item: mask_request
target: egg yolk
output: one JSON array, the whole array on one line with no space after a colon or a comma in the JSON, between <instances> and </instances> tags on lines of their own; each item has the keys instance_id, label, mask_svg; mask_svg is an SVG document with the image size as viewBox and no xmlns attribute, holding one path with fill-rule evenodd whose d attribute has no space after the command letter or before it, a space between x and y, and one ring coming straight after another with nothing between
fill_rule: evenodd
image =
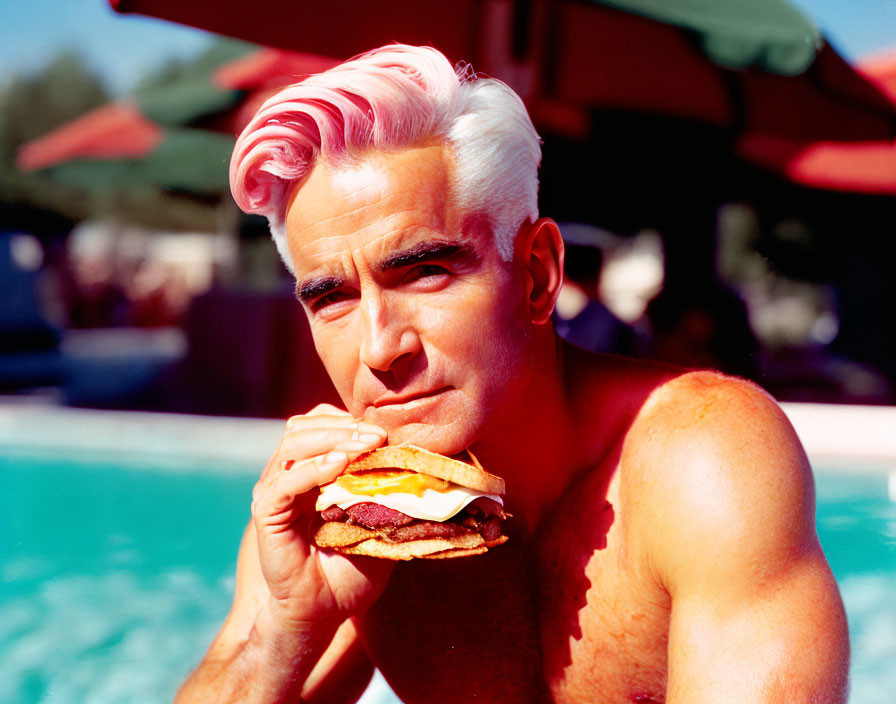
<instances>
[{"instance_id":1,"label":"egg yolk","mask_svg":"<svg viewBox=\"0 0 896 704\"><path fill-rule=\"evenodd\" d=\"M336 479L336 484L354 494L367 495L398 493L407 493L422 497L426 490L445 491L451 486L450 482L426 475L400 470L393 471L385 470L343 475Z\"/></svg>"}]
</instances>

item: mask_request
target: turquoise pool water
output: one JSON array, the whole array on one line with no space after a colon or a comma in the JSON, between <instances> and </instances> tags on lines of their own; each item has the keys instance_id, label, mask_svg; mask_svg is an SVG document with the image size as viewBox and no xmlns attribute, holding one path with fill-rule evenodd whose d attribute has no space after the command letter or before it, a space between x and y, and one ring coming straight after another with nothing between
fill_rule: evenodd
<instances>
[{"instance_id":1,"label":"turquoise pool water","mask_svg":"<svg viewBox=\"0 0 896 704\"><path fill-rule=\"evenodd\" d=\"M248 517L248 503L257 468L238 468L217 474L178 464L163 467L72 458L50 460L24 456L0 458L0 702L12 704L148 704L168 702L210 642L227 611L232 593L235 549ZM819 533L842 590L850 621L853 662L852 704L891 704L896 688L896 506L888 497L886 471L846 475L823 471L818 482ZM366 698L368 703L390 701L376 686Z\"/></svg>"}]
</instances>

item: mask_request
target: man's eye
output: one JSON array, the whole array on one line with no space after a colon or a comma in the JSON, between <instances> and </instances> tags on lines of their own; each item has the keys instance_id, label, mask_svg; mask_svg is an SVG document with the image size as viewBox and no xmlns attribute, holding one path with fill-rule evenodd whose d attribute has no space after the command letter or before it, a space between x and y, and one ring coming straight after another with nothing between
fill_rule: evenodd
<instances>
[{"instance_id":1,"label":"man's eye","mask_svg":"<svg viewBox=\"0 0 896 704\"><path fill-rule=\"evenodd\" d=\"M423 264L412 269L410 273L410 279L414 280L437 276L449 273L448 270L441 266L433 264Z\"/></svg>"},{"instance_id":2,"label":"man's eye","mask_svg":"<svg viewBox=\"0 0 896 704\"><path fill-rule=\"evenodd\" d=\"M351 293L347 291L337 290L326 294L314 300L311 306L312 311L317 311L325 307L338 303L351 297Z\"/></svg>"}]
</instances>

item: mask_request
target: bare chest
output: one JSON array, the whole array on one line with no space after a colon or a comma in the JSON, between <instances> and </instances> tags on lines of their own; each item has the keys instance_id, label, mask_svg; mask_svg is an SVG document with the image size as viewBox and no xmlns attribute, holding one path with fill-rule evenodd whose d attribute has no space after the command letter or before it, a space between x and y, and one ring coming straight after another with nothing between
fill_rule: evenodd
<instances>
[{"instance_id":1,"label":"bare chest","mask_svg":"<svg viewBox=\"0 0 896 704\"><path fill-rule=\"evenodd\" d=\"M539 638L543 659L543 677L554 702L644 703L665 701L669 611L667 597L651 580L630 550L630 536L626 535L625 507L620 505L612 485L603 508L595 508L591 502L571 500L568 520L555 521L551 531L541 540L537 554L539 581Z\"/></svg>"},{"instance_id":2,"label":"bare chest","mask_svg":"<svg viewBox=\"0 0 896 704\"><path fill-rule=\"evenodd\" d=\"M658 595L646 587L627 555L622 507L613 504L612 486L605 509L595 511L589 496L574 497L551 522L552 528L535 544L508 543L484 555L466 559L399 564L384 595L358 624L365 646L398 695L408 704L419 702L595 702L620 703L662 701L665 683L668 612Z\"/></svg>"}]
</instances>

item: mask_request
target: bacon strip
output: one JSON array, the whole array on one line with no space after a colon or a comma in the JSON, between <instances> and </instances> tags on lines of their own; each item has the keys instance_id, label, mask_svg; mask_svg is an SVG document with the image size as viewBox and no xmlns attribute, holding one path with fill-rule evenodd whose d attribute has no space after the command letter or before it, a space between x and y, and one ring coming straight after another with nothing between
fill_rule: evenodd
<instances>
[{"instance_id":1,"label":"bacon strip","mask_svg":"<svg viewBox=\"0 0 896 704\"><path fill-rule=\"evenodd\" d=\"M445 522L441 522L415 519L402 512L371 502L365 502L353 505L344 510L337 506L330 507L321 512L321 516L325 521L336 522L346 522L379 531L384 538L394 542L405 542L438 538L451 538L466 534L480 533L486 542L492 542L501 536L501 525L505 515L500 504L485 497L481 497L468 505L465 510Z\"/></svg>"}]
</instances>

